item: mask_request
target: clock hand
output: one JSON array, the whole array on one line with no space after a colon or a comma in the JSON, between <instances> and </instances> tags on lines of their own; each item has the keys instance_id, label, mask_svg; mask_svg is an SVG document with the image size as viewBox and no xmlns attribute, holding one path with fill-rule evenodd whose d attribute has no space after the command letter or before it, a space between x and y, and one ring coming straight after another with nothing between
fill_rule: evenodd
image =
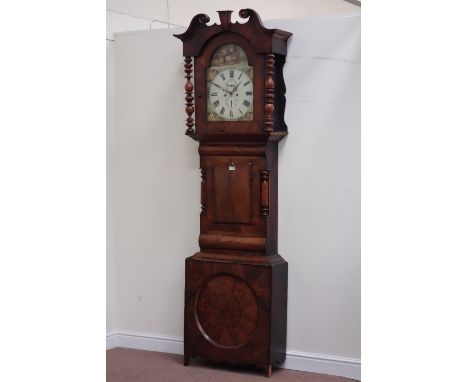
<instances>
[{"instance_id":1,"label":"clock hand","mask_svg":"<svg viewBox=\"0 0 468 382\"><path fill-rule=\"evenodd\" d=\"M212 85L214 85L221 89L222 90L227 93L229 93L229 91L223 88L217 84L213 82L212 81Z\"/></svg>"},{"instance_id":2,"label":"clock hand","mask_svg":"<svg viewBox=\"0 0 468 382\"><path fill-rule=\"evenodd\" d=\"M231 92L228 93L232 96L235 91L236 91L239 86L241 82L239 82L233 89Z\"/></svg>"}]
</instances>

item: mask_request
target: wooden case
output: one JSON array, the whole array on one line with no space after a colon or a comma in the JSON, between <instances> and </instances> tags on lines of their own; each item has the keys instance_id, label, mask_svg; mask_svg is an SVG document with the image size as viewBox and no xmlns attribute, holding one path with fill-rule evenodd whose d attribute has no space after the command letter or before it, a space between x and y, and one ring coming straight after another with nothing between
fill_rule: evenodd
<instances>
[{"instance_id":1,"label":"wooden case","mask_svg":"<svg viewBox=\"0 0 468 382\"><path fill-rule=\"evenodd\" d=\"M185 293L184 361L187 366L191 358L200 357L213 361L223 361L235 364L253 364L265 369L267 376L271 375L272 366L279 366L285 359L287 308L287 263L278 253L277 243L278 233L278 141L287 135L287 127L284 121L285 99L285 88L282 71L287 50L287 41L292 33L264 27L257 13L249 8L239 11L240 18L248 19L245 23L232 23L230 19L231 11L219 11L220 24L207 25L209 16L201 14L195 16L186 32L175 36L183 41L183 53L185 57L186 135L199 142L201 178L200 252L186 259ZM253 71L253 116L251 120L233 121L208 121L207 116L207 68L216 49L226 44L236 44L243 50ZM191 82L193 62L194 66L195 88Z\"/></svg>"}]
</instances>

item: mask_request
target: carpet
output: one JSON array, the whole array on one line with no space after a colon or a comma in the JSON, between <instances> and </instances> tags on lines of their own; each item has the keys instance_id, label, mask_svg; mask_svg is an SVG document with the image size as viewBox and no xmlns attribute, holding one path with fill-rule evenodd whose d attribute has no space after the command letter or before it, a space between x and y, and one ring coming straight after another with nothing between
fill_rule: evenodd
<instances>
[{"instance_id":1,"label":"carpet","mask_svg":"<svg viewBox=\"0 0 468 382\"><path fill-rule=\"evenodd\" d=\"M107 351L107 382L216 382L283 382L287 381L302 382L355 382L346 378L313 373L282 369L273 369L272 378L265 378L263 370L252 367L236 366L213 364L192 359L190 366L183 366L183 357L180 355L123 348L115 348Z\"/></svg>"}]
</instances>

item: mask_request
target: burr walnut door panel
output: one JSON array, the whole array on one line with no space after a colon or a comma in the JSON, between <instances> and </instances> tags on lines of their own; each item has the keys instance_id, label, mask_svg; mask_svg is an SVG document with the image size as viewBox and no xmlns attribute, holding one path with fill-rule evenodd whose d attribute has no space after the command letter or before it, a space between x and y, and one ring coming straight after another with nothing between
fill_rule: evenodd
<instances>
[{"instance_id":1,"label":"burr walnut door panel","mask_svg":"<svg viewBox=\"0 0 468 382\"><path fill-rule=\"evenodd\" d=\"M253 364L266 368L270 365L278 366L285 360L287 295L287 264L283 259L272 265L239 264L214 261L199 260L186 258L185 298L184 353L187 360L193 357L200 356L214 361Z\"/></svg>"},{"instance_id":2,"label":"burr walnut door panel","mask_svg":"<svg viewBox=\"0 0 468 382\"><path fill-rule=\"evenodd\" d=\"M201 219L202 233L243 233L247 235L257 235L265 232L265 222L261 219L260 194L261 190L260 181L260 173L265 159L256 157L216 156L208 156L201 159L203 179L202 184L202 199L203 211Z\"/></svg>"},{"instance_id":3,"label":"burr walnut door panel","mask_svg":"<svg viewBox=\"0 0 468 382\"><path fill-rule=\"evenodd\" d=\"M271 363L269 347L270 341L270 317L271 299L270 295L271 275L271 267L249 265L199 261L187 259L186 264L185 325L185 355L191 357L200 356L219 361L229 360L244 363L252 363L263 367Z\"/></svg>"}]
</instances>

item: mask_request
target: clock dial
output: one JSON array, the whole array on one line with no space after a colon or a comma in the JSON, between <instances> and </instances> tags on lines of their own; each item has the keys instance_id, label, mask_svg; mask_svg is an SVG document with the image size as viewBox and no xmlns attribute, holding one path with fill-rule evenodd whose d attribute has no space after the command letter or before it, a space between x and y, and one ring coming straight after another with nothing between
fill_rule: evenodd
<instances>
[{"instance_id":1,"label":"clock dial","mask_svg":"<svg viewBox=\"0 0 468 382\"><path fill-rule=\"evenodd\" d=\"M212 111L222 118L228 120L236 120L240 118L245 117L248 112L251 112L253 103L253 84L247 73L240 69L236 68L226 68L218 73L210 84L209 91L209 100Z\"/></svg>"},{"instance_id":2,"label":"clock dial","mask_svg":"<svg viewBox=\"0 0 468 382\"><path fill-rule=\"evenodd\" d=\"M248 65L248 60L244 51L240 46L233 44L227 44L218 48L213 55L210 62L210 66L207 70L207 117L208 121L253 121L253 68Z\"/></svg>"}]
</instances>

